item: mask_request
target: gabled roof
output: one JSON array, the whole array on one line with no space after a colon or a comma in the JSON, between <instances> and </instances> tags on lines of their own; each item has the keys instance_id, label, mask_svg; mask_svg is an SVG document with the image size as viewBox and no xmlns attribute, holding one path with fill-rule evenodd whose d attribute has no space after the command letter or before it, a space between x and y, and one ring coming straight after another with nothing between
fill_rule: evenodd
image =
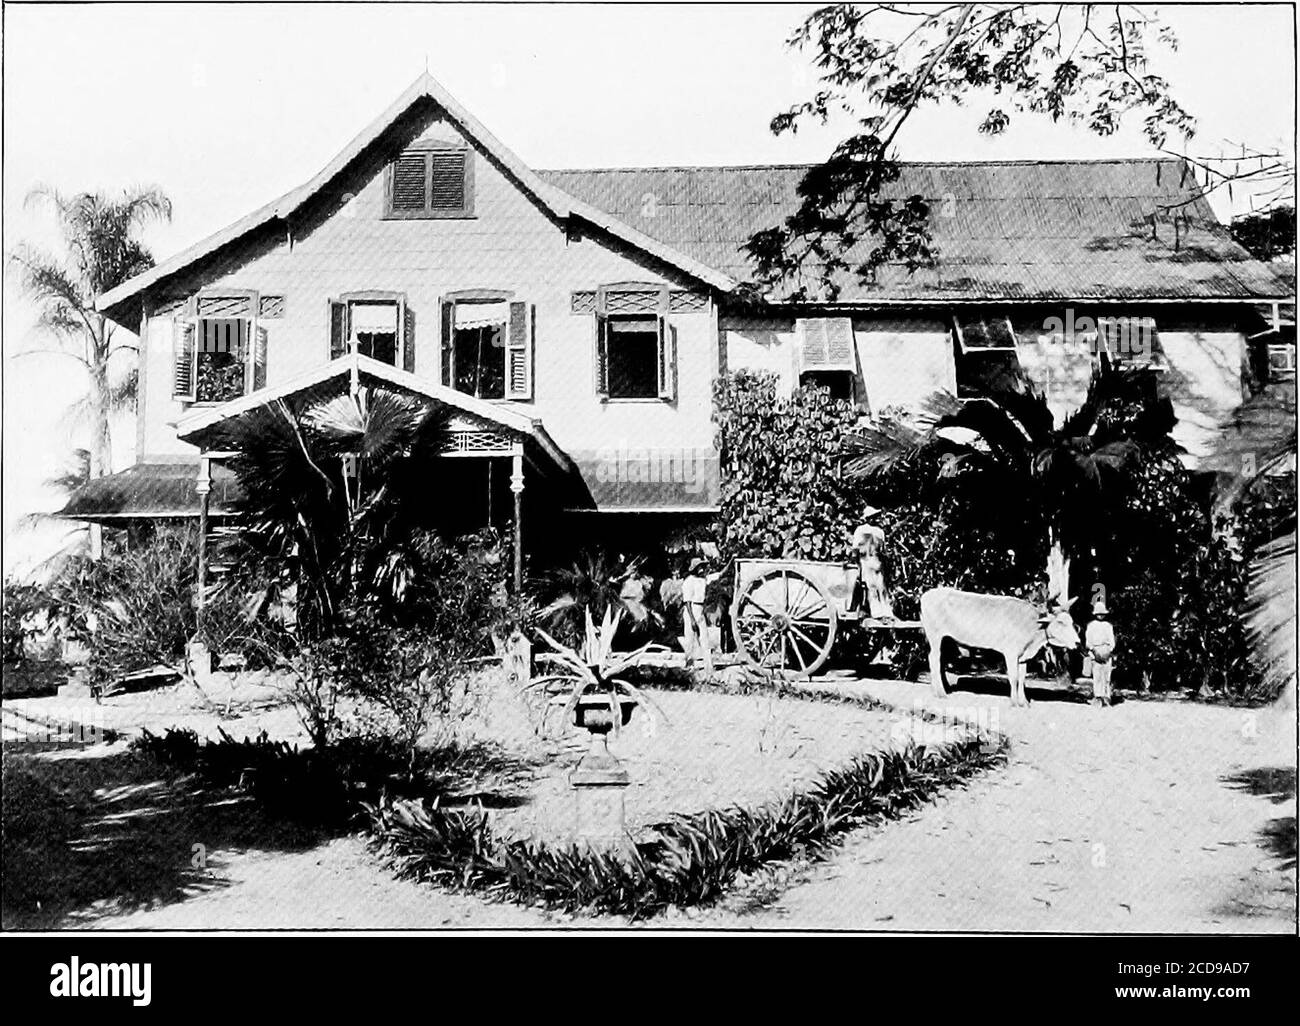
<instances>
[{"instance_id":1,"label":"gabled roof","mask_svg":"<svg viewBox=\"0 0 1300 1026\"><path fill-rule=\"evenodd\" d=\"M351 354L320 365L272 387L258 390L217 406L192 410L177 423L177 438L198 445L218 425L276 401L315 391L328 384L353 377L366 382L377 381L438 402L478 422L504 429L524 441L531 441L564 473L576 471L572 461L552 440L540 420L504 405L482 400L365 356Z\"/></svg>"},{"instance_id":2,"label":"gabled roof","mask_svg":"<svg viewBox=\"0 0 1300 1026\"><path fill-rule=\"evenodd\" d=\"M273 221L286 221L326 187L416 103L426 99L434 101L459 128L503 167L519 186L560 222L576 217L708 285L726 292L735 287L736 281L647 234L543 181L474 117L429 73L422 74L377 118L344 147L317 175L307 182L198 243L102 295L95 306L111 316L126 302L139 296L142 291Z\"/></svg>"},{"instance_id":3,"label":"gabled roof","mask_svg":"<svg viewBox=\"0 0 1300 1026\"><path fill-rule=\"evenodd\" d=\"M904 267L881 267L874 286L843 280L839 302L869 304L1083 299L1125 301L1275 299L1294 295L1270 267L1253 258L1229 237L1182 160L1163 159L904 163L900 179L885 190L887 199L919 194L930 202L932 239L939 251L939 266L909 274ZM797 189L810 165L729 166L538 171L544 180L739 281L752 278L752 267L741 247L756 231L780 224L800 205ZM871 240L848 258L864 260Z\"/></svg>"}]
</instances>

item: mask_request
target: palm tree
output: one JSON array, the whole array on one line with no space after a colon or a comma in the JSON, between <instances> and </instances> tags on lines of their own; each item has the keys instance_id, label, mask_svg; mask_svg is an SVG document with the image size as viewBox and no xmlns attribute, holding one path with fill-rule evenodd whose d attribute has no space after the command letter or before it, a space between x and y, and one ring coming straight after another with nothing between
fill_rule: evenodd
<instances>
[{"instance_id":1,"label":"palm tree","mask_svg":"<svg viewBox=\"0 0 1300 1026\"><path fill-rule=\"evenodd\" d=\"M172 202L156 187L138 187L125 190L116 198L100 192L84 192L69 197L45 185L31 190L27 203L52 206L67 250L66 260L23 243L8 258L18 271L22 287L41 307L38 323L51 343L26 352L67 357L80 364L88 377L87 395L69 411L73 422L85 425L89 431L89 476L94 479L111 471L110 421L114 413L130 408L135 398L135 372L111 373L115 355L137 351L137 345L114 339L114 326L94 307L100 295L153 266L153 257L136 237L139 231L155 220L170 220ZM101 552L101 528L90 527L92 556Z\"/></svg>"},{"instance_id":2,"label":"palm tree","mask_svg":"<svg viewBox=\"0 0 1300 1026\"><path fill-rule=\"evenodd\" d=\"M251 411L221 428L215 447L238 453L228 461L243 494L238 508L246 523L242 538L258 555L280 569L285 585L299 585L299 621L312 632L328 634L353 597L365 593L397 607L421 584L419 568L434 542L429 530L428 466L445 449L448 427L444 409L432 401L379 387L362 387L357 392L293 405L282 400Z\"/></svg>"},{"instance_id":3,"label":"palm tree","mask_svg":"<svg viewBox=\"0 0 1300 1026\"><path fill-rule=\"evenodd\" d=\"M976 480L980 489L1001 503L1000 512L1031 523L1041 518L1069 556L1087 562L1101 536L1098 504L1138 457L1168 457L1179 451L1169 434L1176 420L1169 400L1147 401L1139 370L1112 364L1104 355L1092 376L1082 405L1058 425L1045 397L1021 371L1003 376L979 396L961 401L946 391L929 396L916 423L884 419L845 438L845 473L868 484L907 482L909 488L926 487L925 472L930 469L939 486L966 478Z\"/></svg>"}]
</instances>

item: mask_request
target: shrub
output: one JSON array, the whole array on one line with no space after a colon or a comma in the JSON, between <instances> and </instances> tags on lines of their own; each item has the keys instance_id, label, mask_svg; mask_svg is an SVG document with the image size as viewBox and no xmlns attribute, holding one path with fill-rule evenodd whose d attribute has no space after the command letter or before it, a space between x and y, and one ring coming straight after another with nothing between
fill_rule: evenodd
<instances>
[{"instance_id":1,"label":"shrub","mask_svg":"<svg viewBox=\"0 0 1300 1026\"><path fill-rule=\"evenodd\" d=\"M1155 690L1187 688L1195 692L1251 693L1256 676L1250 663L1248 638L1240 614L1246 596L1247 568L1229 523L1214 524L1198 483L1176 457L1149 459L1133 470L1126 487L1104 512L1107 528L1104 543L1098 547L1098 579L1108 587L1105 595L1116 634L1116 674L1131 685L1145 681Z\"/></svg>"},{"instance_id":2,"label":"shrub","mask_svg":"<svg viewBox=\"0 0 1300 1026\"><path fill-rule=\"evenodd\" d=\"M159 529L148 542L131 548L118 540L107 545L100 560L79 556L69 559L51 584L56 609L65 624L68 636L89 649L88 669L92 683L102 685L122 673L159 663L170 664L180 658L197 625L193 602L197 555L196 533L192 527Z\"/></svg>"},{"instance_id":3,"label":"shrub","mask_svg":"<svg viewBox=\"0 0 1300 1026\"><path fill-rule=\"evenodd\" d=\"M122 674L157 664L178 665L189 641L196 636L197 531L193 525L156 528L147 539L130 545L121 537L108 539L100 560L78 555L66 560L49 584L49 606L68 637L89 649L88 668L92 684L104 685ZM247 580L240 579L216 587L209 599L206 621L220 630L222 639L234 635L236 625L242 625L251 607Z\"/></svg>"},{"instance_id":4,"label":"shrub","mask_svg":"<svg viewBox=\"0 0 1300 1026\"><path fill-rule=\"evenodd\" d=\"M36 584L9 579L5 581L3 588L3 619L0 657L5 665L23 664L27 661L29 644L38 636L47 631L50 625L52 597L46 589Z\"/></svg>"},{"instance_id":5,"label":"shrub","mask_svg":"<svg viewBox=\"0 0 1300 1026\"><path fill-rule=\"evenodd\" d=\"M301 749L284 741L272 741L264 730L256 738L237 740L221 729L217 741L200 739L192 730L172 727L160 736L146 730L130 744L132 750L178 773L192 773L209 786L242 789L268 811L301 822L330 826L348 826L363 810L364 803L379 802L385 794L413 800L441 796L463 782L467 773L513 765L491 748L450 746L420 752L413 765L405 752L388 739L350 736L329 747Z\"/></svg>"},{"instance_id":6,"label":"shrub","mask_svg":"<svg viewBox=\"0 0 1300 1026\"><path fill-rule=\"evenodd\" d=\"M778 395L775 375L741 371L717 379L714 390L714 416L722 473L720 512L715 532L724 558L755 557L842 560L851 531L859 523L862 501L855 487L844 479L838 464L842 439L858 420L858 412L850 402L833 399L827 389L811 386L798 388L789 398Z\"/></svg>"}]
</instances>

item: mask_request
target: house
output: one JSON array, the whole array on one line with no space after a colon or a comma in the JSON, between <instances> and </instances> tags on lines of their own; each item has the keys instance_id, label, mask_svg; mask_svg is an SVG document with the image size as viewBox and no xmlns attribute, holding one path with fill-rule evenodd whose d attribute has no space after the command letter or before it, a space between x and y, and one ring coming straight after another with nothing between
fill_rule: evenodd
<instances>
[{"instance_id":1,"label":"house","mask_svg":"<svg viewBox=\"0 0 1300 1026\"><path fill-rule=\"evenodd\" d=\"M741 245L792 210L803 166L539 171L527 166L430 77L424 74L309 182L101 297L100 310L142 339L135 467L85 486L63 514L118 526L156 517L229 516L236 494L211 447L220 427L270 402L377 384L426 396L453 414L454 442L429 496L448 516L516 524L516 551L539 540L644 541L707 519L717 508L719 473L711 420L711 382L739 366L775 371L788 386L815 379L869 412L914 407L937 387L961 393L1010 360L1028 369L1061 412L1077 404L1101 349L1141 362L1175 403L1189 460L1202 458L1219 428L1255 386L1247 341L1257 305L1285 301L1287 287L1228 237L1178 160L911 164L894 189L929 197L939 264L913 274L886 266L868 286L848 281L835 303L795 304L740 288L751 273Z\"/></svg>"}]
</instances>

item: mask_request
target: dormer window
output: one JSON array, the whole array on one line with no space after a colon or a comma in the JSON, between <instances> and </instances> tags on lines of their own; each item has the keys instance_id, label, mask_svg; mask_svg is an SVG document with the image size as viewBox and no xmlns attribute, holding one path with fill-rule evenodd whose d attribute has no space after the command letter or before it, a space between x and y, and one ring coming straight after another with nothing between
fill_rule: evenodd
<instances>
[{"instance_id":1,"label":"dormer window","mask_svg":"<svg viewBox=\"0 0 1300 1026\"><path fill-rule=\"evenodd\" d=\"M473 216L473 160L467 147L431 146L405 150L388 168L386 184L386 216L392 218L461 218Z\"/></svg>"}]
</instances>

